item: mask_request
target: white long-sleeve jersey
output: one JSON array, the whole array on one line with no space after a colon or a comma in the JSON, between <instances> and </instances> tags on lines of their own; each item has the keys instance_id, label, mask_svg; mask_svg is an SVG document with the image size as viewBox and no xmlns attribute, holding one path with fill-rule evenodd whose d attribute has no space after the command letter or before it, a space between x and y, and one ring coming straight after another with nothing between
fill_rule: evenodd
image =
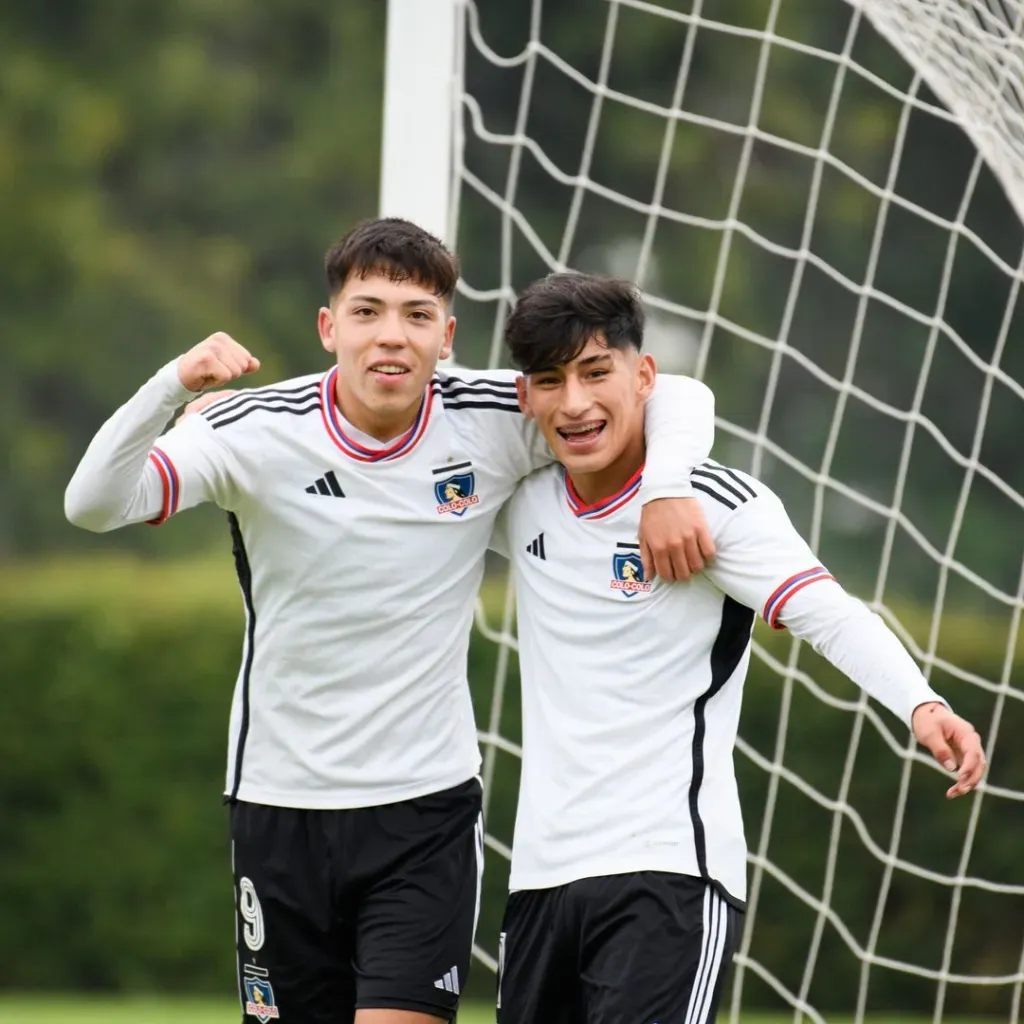
<instances>
[{"instance_id":1,"label":"white long-sleeve jersey","mask_svg":"<svg viewBox=\"0 0 1024 1024\"><path fill-rule=\"evenodd\" d=\"M347 425L334 403L336 369L227 397L160 436L174 410L193 396L181 386L174 363L163 368L100 429L66 490L66 514L73 523L98 532L137 522L163 522L177 512L209 500L228 512L247 623L230 718L226 792L231 797L278 806L340 808L383 804L436 792L464 781L479 771L479 753L466 673L467 650L474 603L494 518L521 478L551 458L537 431L519 412L511 371L436 373L416 421L405 434L384 446ZM687 378L661 377L648 410L648 434L663 467L644 497L690 493L689 469L708 453L713 433L713 398L705 386Z\"/></svg>"},{"instance_id":2,"label":"white long-sleeve jersey","mask_svg":"<svg viewBox=\"0 0 1024 1024\"><path fill-rule=\"evenodd\" d=\"M796 531L775 493L745 474L709 461L694 471L693 480L717 548L717 557L704 573L677 585L645 580L637 544L639 472L620 493L590 507L582 503L560 467L544 469L522 482L495 534L495 547L511 558L516 583L523 725L523 764L510 879L512 889L546 888L589 877L645 870L676 872L709 879L737 904L746 900L746 848L733 757L755 614L804 638L846 675L907 723L917 705L938 699L909 655L883 622L837 584Z\"/></svg>"}]
</instances>

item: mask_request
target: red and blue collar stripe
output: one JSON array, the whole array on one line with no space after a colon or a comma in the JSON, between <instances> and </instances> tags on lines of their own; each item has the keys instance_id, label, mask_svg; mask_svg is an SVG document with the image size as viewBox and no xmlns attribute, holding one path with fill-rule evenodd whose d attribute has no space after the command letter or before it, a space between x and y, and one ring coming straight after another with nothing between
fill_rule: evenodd
<instances>
[{"instance_id":1,"label":"red and blue collar stripe","mask_svg":"<svg viewBox=\"0 0 1024 1024\"><path fill-rule=\"evenodd\" d=\"M596 519L606 518L630 502L639 490L642 482L643 464L616 494L588 505L578 495L568 474L563 470L567 501L570 509L577 518Z\"/></svg>"},{"instance_id":2,"label":"red and blue collar stripe","mask_svg":"<svg viewBox=\"0 0 1024 1024\"><path fill-rule=\"evenodd\" d=\"M819 565L796 574L790 577L777 587L766 602L763 611L763 617L769 626L775 629L781 629L786 628L778 621L783 608L792 596L810 584L825 580L834 581L834 577L824 567Z\"/></svg>"},{"instance_id":3,"label":"red and blue collar stripe","mask_svg":"<svg viewBox=\"0 0 1024 1024\"><path fill-rule=\"evenodd\" d=\"M180 480L174 464L164 451L155 446L150 453L149 458L154 464L161 478L163 486L163 503L161 512L155 519L147 521L152 525L160 525L173 515L178 509L180 498Z\"/></svg>"},{"instance_id":4,"label":"red and blue collar stripe","mask_svg":"<svg viewBox=\"0 0 1024 1024\"><path fill-rule=\"evenodd\" d=\"M320 390L321 411L325 427L332 440L344 453L355 460L368 463L394 460L410 452L421 439L429 422L433 398L432 388L428 386L413 425L406 432L385 448L368 448L346 434L341 425L337 410L335 399L338 368L334 367L322 378Z\"/></svg>"}]
</instances>

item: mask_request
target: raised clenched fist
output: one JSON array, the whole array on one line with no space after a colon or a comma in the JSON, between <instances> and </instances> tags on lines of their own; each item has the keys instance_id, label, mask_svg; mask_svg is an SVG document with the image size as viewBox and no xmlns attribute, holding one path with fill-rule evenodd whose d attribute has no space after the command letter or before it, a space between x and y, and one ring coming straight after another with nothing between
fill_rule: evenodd
<instances>
[{"instance_id":1,"label":"raised clenched fist","mask_svg":"<svg viewBox=\"0 0 1024 1024\"><path fill-rule=\"evenodd\" d=\"M178 358L177 366L178 375L183 386L191 391L198 392L210 387L224 384L259 369L260 362L226 333L216 332Z\"/></svg>"}]
</instances>

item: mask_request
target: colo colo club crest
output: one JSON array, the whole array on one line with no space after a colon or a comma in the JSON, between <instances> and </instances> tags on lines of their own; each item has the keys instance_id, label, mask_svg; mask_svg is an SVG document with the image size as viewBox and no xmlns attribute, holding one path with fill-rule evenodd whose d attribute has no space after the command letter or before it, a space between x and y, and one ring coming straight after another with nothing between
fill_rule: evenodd
<instances>
[{"instance_id":1,"label":"colo colo club crest","mask_svg":"<svg viewBox=\"0 0 1024 1024\"><path fill-rule=\"evenodd\" d=\"M613 578L610 583L610 588L619 591L628 599L639 593L651 592L652 583L645 581L643 567L638 544L618 543L616 551L613 556Z\"/></svg>"},{"instance_id":2,"label":"colo colo club crest","mask_svg":"<svg viewBox=\"0 0 1024 1024\"><path fill-rule=\"evenodd\" d=\"M245 1014L256 1018L262 1024L272 1019L280 1019L279 1009L276 1005L273 990L269 980L269 972L263 969L248 965L244 965L244 984L246 999L246 1007Z\"/></svg>"},{"instance_id":3,"label":"colo colo club crest","mask_svg":"<svg viewBox=\"0 0 1024 1024\"><path fill-rule=\"evenodd\" d=\"M433 470L435 477L434 490L437 503L436 510L438 515L452 514L461 517L469 507L479 503L480 497L475 493L475 476L470 461Z\"/></svg>"}]
</instances>

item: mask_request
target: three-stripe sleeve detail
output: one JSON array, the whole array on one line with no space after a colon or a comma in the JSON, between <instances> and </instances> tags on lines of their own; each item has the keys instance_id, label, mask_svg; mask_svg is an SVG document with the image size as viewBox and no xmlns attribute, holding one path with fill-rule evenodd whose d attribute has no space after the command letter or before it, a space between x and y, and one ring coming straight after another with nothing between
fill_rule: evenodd
<instances>
[{"instance_id":1,"label":"three-stripe sleeve detail","mask_svg":"<svg viewBox=\"0 0 1024 1024\"><path fill-rule=\"evenodd\" d=\"M315 381L291 388L260 388L216 402L200 412L215 430L232 424L254 412L287 413L294 415L305 415L319 409L319 381Z\"/></svg>"},{"instance_id":2,"label":"three-stripe sleeve detail","mask_svg":"<svg viewBox=\"0 0 1024 1024\"><path fill-rule=\"evenodd\" d=\"M691 474L691 483L694 489L702 492L732 510L756 497L758 492L745 480L733 470L714 462L707 461L695 468Z\"/></svg>"}]
</instances>

